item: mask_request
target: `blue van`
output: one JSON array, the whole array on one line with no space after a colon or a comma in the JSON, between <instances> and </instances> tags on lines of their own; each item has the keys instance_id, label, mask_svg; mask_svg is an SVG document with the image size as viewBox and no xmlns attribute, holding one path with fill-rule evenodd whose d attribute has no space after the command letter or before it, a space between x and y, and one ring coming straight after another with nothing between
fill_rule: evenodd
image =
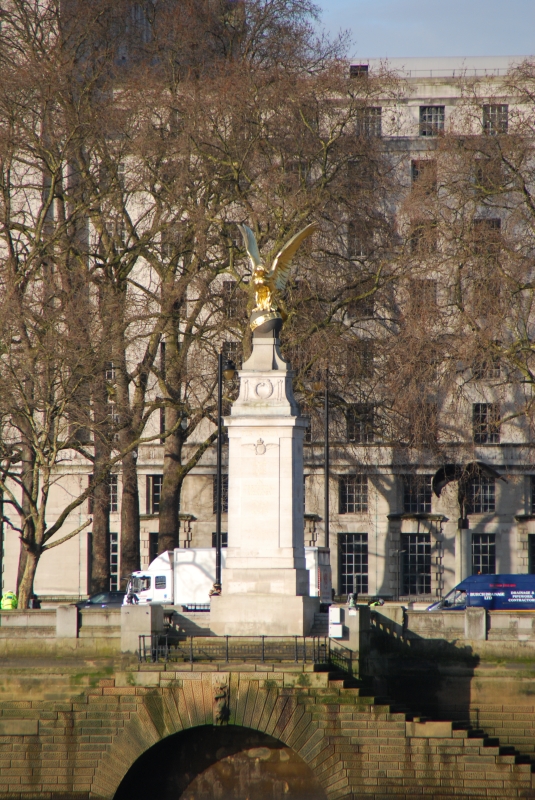
<instances>
[{"instance_id":1,"label":"blue van","mask_svg":"<svg viewBox=\"0 0 535 800\"><path fill-rule=\"evenodd\" d=\"M443 598L428 607L427 611L444 610L463 610L468 607L483 607L490 610L535 610L535 574L512 574L485 575L479 574L468 577L459 584Z\"/></svg>"}]
</instances>

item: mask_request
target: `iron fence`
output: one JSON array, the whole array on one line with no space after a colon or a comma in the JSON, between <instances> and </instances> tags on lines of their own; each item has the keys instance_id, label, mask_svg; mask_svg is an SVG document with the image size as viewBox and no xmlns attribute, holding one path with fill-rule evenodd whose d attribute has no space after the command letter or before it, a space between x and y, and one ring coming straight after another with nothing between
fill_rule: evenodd
<instances>
[{"instance_id":1,"label":"iron fence","mask_svg":"<svg viewBox=\"0 0 535 800\"><path fill-rule=\"evenodd\" d=\"M351 650L325 637L271 637L267 636L247 637L230 636L204 637L191 636L178 639L171 634L139 635L139 662L177 661L188 662L215 661L227 663L233 661L262 663L267 662L282 662L307 663L335 667L353 675L353 655Z\"/></svg>"}]
</instances>

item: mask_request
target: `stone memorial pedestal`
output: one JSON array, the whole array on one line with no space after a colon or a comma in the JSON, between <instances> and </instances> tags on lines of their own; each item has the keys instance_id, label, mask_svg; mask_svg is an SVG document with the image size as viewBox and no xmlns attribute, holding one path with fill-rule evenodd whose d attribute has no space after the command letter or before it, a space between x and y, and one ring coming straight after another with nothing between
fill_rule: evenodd
<instances>
[{"instance_id":1,"label":"stone memorial pedestal","mask_svg":"<svg viewBox=\"0 0 535 800\"><path fill-rule=\"evenodd\" d=\"M303 440L307 422L301 416L292 391L292 373L289 365L281 356L277 339L270 335L253 339L253 351L240 372L240 393L224 423L228 426L229 446L229 484L228 545L225 568L222 572L222 594L211 600L211 628L217 635L307 635L312 627L315 612L319 610L319 598L309 597L309 574L305 566L303 480Z\"/></svg>"}]
</instances>

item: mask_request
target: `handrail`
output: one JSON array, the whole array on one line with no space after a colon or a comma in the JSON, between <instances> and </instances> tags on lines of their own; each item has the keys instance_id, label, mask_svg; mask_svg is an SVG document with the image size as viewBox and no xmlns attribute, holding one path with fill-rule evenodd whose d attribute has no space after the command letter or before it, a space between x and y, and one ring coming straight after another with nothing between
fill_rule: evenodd
<instances>
[{"instance_id":1,"label":"handrail","mask_svg":"<svg viewBox=\"0 0 535 800\"><path fill-rule=\"evenodd\" d=\"M247 637L239 636L215 636L211 637L183 636L178 637L165 633L140 635L138 654L140 662L144 661L175 660L192 663L198 661L223 661L227 663L234 660L262 663L273 661L292 661L296 663L329 664L329 646L327 637L308 637L296 636L288 637L266 636Z\"/></svg>"}]
</instances>

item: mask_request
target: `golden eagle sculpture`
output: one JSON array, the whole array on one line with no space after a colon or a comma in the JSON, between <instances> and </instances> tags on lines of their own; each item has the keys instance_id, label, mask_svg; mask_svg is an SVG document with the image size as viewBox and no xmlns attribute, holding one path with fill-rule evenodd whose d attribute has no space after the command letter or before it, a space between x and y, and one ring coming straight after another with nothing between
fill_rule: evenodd
<instances>
[{"instance_id":1,"label":"golden eagle sculpture","mask_svg":"<svg viewBox=\"0 0 535 800\"><path fill-rule=\"evenodd\" d=\"M255 336L276 335L282 326L283 317L279 310L278 295L284 291L290 274L292 260L302 242L318 228L317 223L311 223L296 234L283 246L276 256L270 269L267 269L260 255L256 239L252 230L246 224L239 224L239 226L252 267L252 277L249 285L251 293L254 293L255 304L251 314L250 326Z\"/></svg>"}]
</instances>

